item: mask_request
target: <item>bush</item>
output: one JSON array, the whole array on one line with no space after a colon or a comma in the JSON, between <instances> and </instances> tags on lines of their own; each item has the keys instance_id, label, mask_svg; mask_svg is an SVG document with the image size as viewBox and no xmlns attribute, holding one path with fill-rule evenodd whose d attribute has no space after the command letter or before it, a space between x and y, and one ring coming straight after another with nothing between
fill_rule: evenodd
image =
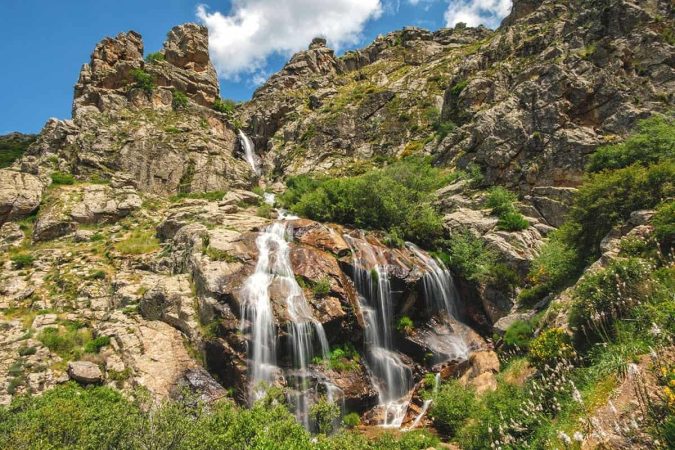
<instances>
[{"instance_id":1,"label":"bush","mask_svg":"<svg viewBox=\"0 0 675 450\"><path fill-rule=\"evenodd\" d=\"M553 367L560 361L564 359L569 359L573 357L575 353L571 343L571 338L562 328L550 328L542 332L542 333L530 342L529 348L528 357L535 367L542 369L546 365Z\"/></svg>"},{"instance_id":2,"label":"bush","mask_svg":"<svg viewBox=\"0 0 675 450\"><path fill-rule=\"evenodd\" d=\"M667 161L647 167L635 165L613 171L596 173L587 177L579 190L574 203L569 212L569 219L560 230L560 234L565 243L577 249L582 259L598 257L600 242L615 225L625 222L633 211L654 208L664 199L672 197L675 193L675 189L672 181L675 177L675 162Z\"/></svg>"},{"instance_id":3,"label":"bush","mask_svg":"<svg viewBox=\"0 0 675 450\"><path fill-rule=\"evenodd\" d=\"M83 350L87 353L99 353L102 348L110 344L110 337L106 336L99 336L94 339L86 343Z\"/></svg>"},{"instance_id":4,"label":"bush","mask_svg":"<svg viewBox=\"0 0 675 450\"><path fill-rule=\"evenodd\" d=\"M59 328L49 327L42 330L36 338L51 351L65 358L78 358L81 353L81 347L87 344L91 339L91 332L87 329L79 329L67 328L63 329Z\"/></svg>"},{"instance_id":5,"label":"bush","mask_svg":"<svg viewBox=\"0 0 675 450\"><path fill-rule=\"evenodd\" d=\"M668 253L673 246L673 243L675 239L675 201L671 201L665 202L658 207L652 219L652 223L654 228L654 232L655 236Z\"/></svg>"},{"instance_id":6,"label":"bush","mask_svg":"<svg viewBox=\"0 0 675 450\"><path fill-rule=\"evenodd\" d=\"M348 428L354 428L359 426L361 422L359 414L355 413L356 412L352 412L347 414L343 417L343 424Z\"/></svg>"},{"instance_id":7,"label":"bush","mask_svg":"<svg viewBox=\"0 0 675 450\"><path fill-rule=\"evenodd\" d=\"M414 323L410 317L406 316L402 316L398 321L396 325L396 329L400 332L406 334L411 334L414 329Z\"/></svg>"},{"instance_id":8,"label":"bush","mask_svg":"<svg viewBox=\"0 0 675 450\"><path fill-rule=\"evenodd\" d=\"M174 110L185 109L188 105L188 99L187 95L183 92L175 89L172 93L172 106Z\"/></svg>"},{"instance_id":9,"label":"bush","mask_svg":"<svg viewBox=\"0 0 675 450\"><path fill-rule=\"evenodd\" d=\"M155 87L154 81L152 75L148 73L144 70L140 68L133 69L131 73L135 83L133 87L143 90L146 94L150 95L154 91Z\"/></svg>"},{"instance_id":10,"label":"bush","mask_svg":"<svg viewBox=\"0 0 675 450\"><path fill-rule=\"evenodd\" d=\"M570 325L576 328L578 333L585 338L591 339L599 337L605 339L612 336L614 332L613 325L615 321L629 316L637 301L648 297L650 289L649 280L650 266L638 257L614 261L605 269L589 275L579 282L574 291L574 301L570 315Z\"/></svg>"},{"instance_id":11,"label":"bush","mask_svg":"<svg viewBox=\"0 0 675 450\"><path fill-rule=\"evenodd\" d=\"M600 147L590 158L587 170L591 172L599 172L603 170L624 168L634 164L649 165L663 161L675 159L675 137L674 116L670 115L665 117L657 116L638 122L637 132L621 143Z\"/></svg>"},{"instance_id":12,"label":"bush","mask_svg":"<svg viewBox=\"0 0 675 450\"><path fill-rule=\"evenodd\" d=\"M120 253L128 255L139 255L153 252L159 249L159 242L155 235L154 230L149 230L135 229L120 241L114 244L114 248Z\"/></svg>"},{"instance_id":13,"label":"bush","mask_svg":"<svg viewBox=\"0 0 675 450\"><path fill-rule=\"evenodd\" d=\"M500 216L505 213L513 211L513 204L517 199L516 195L513 193L498 185L490 190L486 199L485 202L486 207L490 208L493 215Z\"/></svg>"},{"instance_id":14,"label":"bush","mask_svg":"<svg viewBox=\"0 0 675 450\"><path fill-rule=\"evenodd\" d=\"M474 235L469 231L453 233L450 238L446 240L437 242L441 250L435 253L435 254L445 265L464 278L471 281L485 280L489 278L496 263L497 258L495 253L487 248L484 241Z\"/></svg>"},{"instance_id":15,"label":"bush","mask_svg":"<svg viewBox=\"0 0 675 450\"><path fill-rule=\"evenodd\" d=\"M256 215L260 217L267 218L271 218L273 207L270 205L265 203L258 206L258 207L256 211Z\"/></svg>"},{"instance_id":16,"label":"bush","mask_svg":"<svg viewBox=\"0 0 675 450\"><path fill-rule=\"evenodd\" d=\"M214 101L213 108L216 111L230 115L233 114L236 106L236 104L233 100L225 99L221 99L219 98Z\"/></svg>"},{"instance_id":17,"label":"bush","mask_svg":"<svg viewBox=\"0 0 675 450\"><path fill-rule=\"evenodd\" d=\"M329 353L328 358L326 361L317 356L313 361L314 364L326 364L331 369L340 372L354 371L359 369L360 354L359 354L351 343L347 343L341 347L333 347Z\"/></svg>"},{"instance_id":18,"label":"bush","mask_svg":"<svg viewBox=\"0 0 675 450\"><path fill-rule=\"evenodd\" d=\"M161 52L157 51L159 52L154 52L147 55L145 59L146 62L151 63L155 63L166 60L165 59L165 55Z\"/></svg>"},{"instance_id":19,"label":"bush","mask_svg":"<svg viewBox=\"0 0 675 450\"><path fill-rule=\"evenodd\" d=\"M76 181L73 175L67 173L59 172L55 172L51 174L52 185L73 185Z\"/></svg>"},{"instance_id":20,"label":"bush","mask_svg":"<svg viewBox=\"0 0 675 450\"><path fill-rule=\"evenodd\" d=\"M516 211L510 211L505 213L500 216L497 224L497 228L501 230L508 231L520 231L525 229L529 227L529 222L525 219L523 215Z\"/></svg>"},{"instance_id":21,"label":"bush","mask_svg":"<svg viewBox=\"0 0 675 450\"><path fill-rule=\"evenodd\" d=\"M508 327L505 332L503 340L506 345L510 347L516 347L523 350L527 350L534 333L534 326L532 322L528 320L518 320Z\"/></svg>"},{"instance_id":22,"label":"bush","mask_svg":"<svg viewBox=\"0 0 675 450\"><path fill-rule=\"evenodd\" d=\"M315 423L319 433L326 434L331 434L334 430L336 421L340 416L340 409L337 404L323 397L310 407L309 414L311 420Z\"/></svg>"},{"instance_id":23,"label":"bush","mask_svg":"<svg viewBox=\"0 0 675 450\"><path fill-rule=\"evenodd\" d=\"M330 280L326 277L320 279L312 285L312 291L315 297L319 298L327 296L331 291Z\"/></svg>"},{"instance_id":24,"label":"bush","mask_svg":"<svg viewBox=\"0 0 675 450\"><path fill-rule=\"evenodd\" d=\"M432 401L430 411L430 415L436 428L445 435L451 437L455 435L470 415L475 405L476 401L475 393L470 389L463 387L456 379L442 384Z\"/></svg>"},{"instance_id":25,"label":"bush","mask_svg":"<svg viewBox=\"0 0 675 450\"><path fill-rule=\"evenodd\" d=\"M17 269L21 269L26 268L32 266L35 259L34 256L28 253L18 253L20 254L13 255L10 259L14 268Z\"/></svg>"},{"instance_id":26,"label":"bush","mask_svg":"<svg viewBox=\"0 0 675 450\"><path fill-rule=\"evenodd\" d=\"M446 184L451 175L432 167L426 158L408 158L392 164L382 169L374 169L360 175L350 177L310 179L306 177L293 178L289 180L287 192L279 199L295 213L316 220L352 225L361 228L386 230L390 232L402 233L401 237L425 245L430 245L443 234L443 230L441 217L431 204L431 193L436 189Z\"/></svg>"}]
</instances>

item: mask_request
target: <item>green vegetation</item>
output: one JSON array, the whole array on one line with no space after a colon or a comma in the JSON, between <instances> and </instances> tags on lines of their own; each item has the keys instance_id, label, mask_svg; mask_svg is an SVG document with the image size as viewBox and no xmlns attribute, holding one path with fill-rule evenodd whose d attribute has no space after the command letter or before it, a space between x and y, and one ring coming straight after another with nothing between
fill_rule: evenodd
<instances>
[{"instance_id":1,"label":"green vegetation","mask_svg":"<svg viewBox=\"0 0 675 450\"><path fill-rule=\"evenodd\" d=\"M535 327L532 320L518 320L507 328L504 334L503 341L507 346L522 350L527 350L535 330Z\"/></svg>"},{"instance_id":2,"label":"green vegetation","mask_svg":"<svg viewBox=\"0 0 675 450\"><path fill-rule=\"evenodd\" d=\"M449 239L439 241L437 245L439 249L435 254L445 265L464 278L471 281L486 280L492 276L494 267L497 263L497 257L495 253L487 248L484 241L469 231L452 233Z\"/></svg>"},{"instance_id":3,"label":"green vegetation","mask_svg":"<svg viewBox=\"0 0 675 450\"><path fill-rule=\"evenodd\" d=\"M119 252L126 255L140 255L153 252L159 249L159 242L155 234L154 230L135 229L129 233L120 241L114 244L114 248Z\"/></svg>"},{"instance_id":4,"label":"green vegetation","mask_svg":"<svg viewBox=\"0 0 675 450\"><path fill-rule=\"evenodd\" d=\"M35 259L34 256L28 253L19 253L10 257L12 264L15 269L21 269L26 268L32 266Z\"/></svg>"},{"instance_id":5,"label":"green vegetation","mask_svg":"<svg viewBox=\"0 0 675 450\"><path fill-rule=\"evenodd\" d=\"M313 293L316 298L321 298L326 296L331 292L330 278L325 277L318 280L312 284L311 289Z\"/></svg>"},{"instance_id":6,"label":"green vegetation","mask_svg":"<svg viewBox=\"0 0 675 450\"><path fill-rule=\"evenodd\" d=\"M664 253L669 253L672 249L675 238L675 200L671 200L663 203L658 207L652 220L655 236L664 249Z\"/></svg>"},{"instance_id":7,"label":"green vegetation","mask_svg":"<svg viewBox=\"0 0 675 450\"><path fill-rule=\"evenodd\" d=\"M159 405L152 405L142 391L137 392L134 400L127 399L120 393L107 387L80 387L72 382L57 387L40 396L26 396L17 398L8 406L0 406L0 448L11 450L34 448L49 448L69 450L84 449L173 449L180 450L241 449L266 449L369 450L415 450L432 446L439 441L425 432L410 432L398 437L388 433L370 441L357 433L339 432L330 436L322 434L315 439L302 427L288 410L282 398L270 396L259 401L250 409L239 408L226 399L206 407L190 395L183 401L168 400ZM315 416L320 417L326 433L331 427L328 420L336 411L331 407L314 408Z\"/></svg>"},{"instance_id":8,"label":"green vegetation","mask_svg":"<svg viewBox=\"0 0 675 450\"><path fill-rule=\"evenodd\" d=\"M99 353L102 348L110 344L110 337L106 336L99 336L86 343L84 347L84 353Z\"/></svg>"},{"instance_id":9,"label":"green vegetation","mask_svg":"<svg viewBox=\"0 0 675 450\"><path fill-rule=\"evenodd\" d=\"M72 185L77 181L72 174L60 172L55 172L51 174L52 185Z\"/></svg>"},{"instance_id":10,"label":"green vegetation","mask_svg":"<svg viewBox=\"0 0 675 450\"><path fill-rule=\"evenodd\" d=\"M486 199L486 207L491 208L491 214L499 217L497 227L502 230L509 231L519 231L527 228L529 224L525 218L516 210L514 204L517 200L516 195L502 187L497 186L490 190Z\"/></svg>"},{"instance_id":11,"label":"green vegetation","mask_svg":"<svg viewBox=\"0 0 675 450\"><path fill-rule=\"evenodd\" d=\"M65 359L79 359L86 347L92 339L91 330L77 325L70 325L59 327L47 327L38 334L37 339L53 352Z\"/></svg>"},{"instance_id":12,"label":"green vegetation","mask_svg":"<svg viewBox=\"0 0 675 450\"><path fill-rule=\"evenodd\" d=\"M391 164L384 168L371 170L361 175L341 178L310 178L306 176L292 177L288 182L288 189L279 199L282 204L297 214L321 221L342 223L369 229L383 229L400 237L425 245L429 245L442 236L443 230L440 216L431 204L432 192L453 179L453 174L432 167L428 159L420 158L408 158Z\"/></svg>"},{"instance_id":13,"label":"green vegetation","mask_svg":"<svg viewBox=\"0 0 675 450\"><path fill-rule=\"evenodd\" d=\"M450 89L451 94L456 97L458 97L468 84L468 80L461 80L453 85Z\"/></svg>"},{"instance_id":14,"label":"green vegetation","mask_svg":"<svg viewBox=\"0 0 675 450\"><path fill-rule=\"evenodd\" d=\"M343 424L348 428L354 428L359 426L361 422L360 417L357 413L353 412L346 414L343 418Z\"/></svg>"},{"instance_id":15,"label":"green vegetation","mask_svg":"<svg viewBox=\"0 0 675 450\"><path fill-rule=\"evenodd\" d=\"M140 68L132 70L131 74L134 80L134 87L143 90L147 95L151 95L155 88L155 84L152 75L148 73L144 70Z\"/></svg>"},{"instance_id":16,"label":"green vegetation","mask_svg":"<svg viewBox=\"0 0 675 450\"><path fill-rule=\"evenodd\" d=\"M274 210L273 206L266 203L263 203L258 206L256 211L256 215L260 217L267 218L271 218L273 210Z\"/></svg>"},{"instance_id":17,"label":"green vegetation","mask_svg":"<svg viewBox=\"0 0 675 450\"><path fill-rule=\"evenodd\" d=\"M206 246L204 250L204 254L214 261L225 261L231 263L239 261L239 258L238 258L227 251L219 249L210 246Z\"/></svg>"},{"instance_id":18,"label":"green vegetation","mask_svg":"<svg viewBox=\"0 0 675 450\"><path fill-rule=\"evenodd\" d=\"M323 359L320 357L315 357L312 364L324 364L331 369L339 372L354 371L359 369L360 356L359 354L350 342L339 347L333 347L330 351L327 359Z\"/></svg>"},{"instance_id":19,"label":"green vegetation","mask_svg":"<svg viewBox=\"0 0 675 450\"><path fill-rule=\"evenodd\" d=\"M454 380L442 384L434 398L430 410L430 415L436 428L445 435L452 436L459 430L468 418L471 411L475 407L476 400L474 392L461 386L459 382Z\"/></svg>"},{"instance_id":20,"label":"green vegetation","mask_svg":"<svg viewBox=\"0 0 675 450\"><path fill-rule=\"evenodd\" d=\"M414 329L414 323L410 317L404 315L404 316L400 317L396 325L396 329L400 332L406 334L411 334Z\"/></svg>"},{"instance_id":21,"label":"green vegetation","mask_svg":"<svg viewBox=\"0 0 675 450\"><path fill-rule=\"evenodd\" d=\"M214 101L213 109L219 112L231 115L235 112L236 103L232 100L228 99L221 99L219 98Z\"/></svg>"},{"instance_id":22,"label":"green vegetation","mask_svg":"<svg viewBox=\"0 0 675 450\"><path fill-rule=\"evenodd\" d=\"M35 141L35 137L31 136L27 136L15 137L10 135L0 137L0 169L11 166L13 162L22 156L30 145Z\"/></svg>"},{"instance_id":23,"label":"green vegetation","mask_svg":"<svg viewBox=\"0 0 675 450\"><path fill-rule=\"evenodd\" d=\"M309 414L310 419L315 423L319 433L325 434L329 434L334 431L336 422L340 415L340 409L338 405L324 397L322 397L310 407Z\"/></svg>"},{"instance_id":24,"label":"green vegetation","mask_svg":"<svg viewBox=\"0 0 675 450\"><path fill-rule=\"evenodd\" d=\"M570 360L574 355L574 350L571 344L570 336L561 328L549 328L530 342L528 355L530 360L537 368L543 368L545 364L553 368L560 360Z\"/></svg>"},{"instance_id":25,"label":"green vegetation","mask_svg":"<svg viewBox=\"0 0 675 450\"><path fill-rule=\"evenodd\" d=\"M188 105L189 100L187 95L183 92L175 89L172 93L172 109L177 110L185 109Z\"/></svg>"},{"instance_id":26,"label":"green vegetation","mask_svg":"<svg viewBox=\"0 0 675 450\"><path fill-rule=\"evenodd\" d=\"M145 59L146 63L156 63L165 60L165 56L162 52L158 51L159 52L154 52L147 55Z\"/></svg>"}]
</instances>

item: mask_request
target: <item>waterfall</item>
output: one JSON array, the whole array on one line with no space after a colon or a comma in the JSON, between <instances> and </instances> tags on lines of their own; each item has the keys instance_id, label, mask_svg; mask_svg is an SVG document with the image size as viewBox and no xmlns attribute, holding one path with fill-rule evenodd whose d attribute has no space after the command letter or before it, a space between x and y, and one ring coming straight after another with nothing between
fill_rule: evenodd
<instances>
[{"instance_id":1,"label":"waterfall","mask_svg":"<svg viewBox=\"0 0 675 450\"><path fill-rule=\"evenodd\" d=\"M268 227L255 239L259 254L254 273L246 281L241 292L244 308L242 319L242 329L251 324L251 335L249 363L251 378L251 400L253 401L265 394L260 383L270 384L279 370L276 364L276 338L273 312L270 299L270 286L275 283L276 290L284 295L290 324L288 329L290 350L293 362L292 374L297 384L291 398L297 418L308 428L310 399L307 385L308 367L315 353L315 340L318 340L319 354L325 358L328 354L328 344L325 332L320 322L314 318L301 288L295 279L290 259L290 248L286 239L287 233L287 223L279 220Z\"/></svg>"},{"instance_id":2,"label":"waterfall","mask_svg":"<svg viewBox=\"0 0 675 450\"><path fill-rule=\"evenodd\" d=\"M428 399L423 402L423 405L419 413L413 422L405 431L409 431L415 429L419 424L422 419L426 414L433 400L432 399ZM440 373L436 373L434 379L434 384L432 390L432 397L436 397L440 383Z\"/></svg>"},{"instance_id":3,"label":"waterfall","mask_svg":"<svg viewBox=\"0 0 675 450\"><path fill-rule=\"evenodd\" d=\"M392 292L388 274L385 266L386 262L378 250L365 241L355 239L348 235L344 236L351 248L354 260L354 282L358 292L360 305L364 317L366 340L365 345L367 352L366 362L369 370L373 375L373 383L378 393L379 403L384 412L383 426L399 428L405 416L409 399L408 395L411 388L412 373L394 350L392 339L393 318L392 303ZM372 270L368 270L369 262L376 262Z\"/></svg>"},{"instance_id":4,"label":"waterfall","mask_svg":"<svg viewBox=\"0 0 675 450\"><path fill-rule=\"evenodd\" d=\"M254 144L250 138L240 129L238 132L241 144L244 150L245 159L250 165L252 170L256 175L260 173L256 163L255 152Z\"/></svg>"}]
</instances>

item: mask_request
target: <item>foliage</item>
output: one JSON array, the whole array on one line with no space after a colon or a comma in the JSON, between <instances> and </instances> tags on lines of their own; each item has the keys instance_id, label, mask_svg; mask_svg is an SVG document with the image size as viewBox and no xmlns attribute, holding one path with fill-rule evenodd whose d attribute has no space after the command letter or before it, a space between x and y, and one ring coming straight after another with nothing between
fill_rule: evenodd
<instances>
[{"instance_id":1,"label":"foliage","mask_svg":"<svg viewBox=\"0 0 675 450\"><path fill-rule=\"evenodd\" d=\"M414 329L414 324L411 318L407 316L403 315L405 316L400 317L396 325L396 329L400 332L406 334L411 334Z\"/></svg>"},{"instance_id":2,"label":"foliage","mask_svg":"<svg viewBox=\"0 0 675 450\"><path fill-rule=\"evenodd\" d=\"M219 98L214 101L213 109L219 112L231 115L233 114L237 103L232 100L228 99L223 99Z\"/></svg>"},{"instance_id":3,"label":"foliage","mask_svg":"<svg viewBox=\"0 0 675 450\"><path fill-rule=\"evenodd\" d=\"M441 217L431 204L431 193L448 182L452 175L431 166L427 158L407 158L380 169L374 169L360 175L350 177L313 179L306 177L298 177L289 179L287 192L280 197L280 201L295 213L316 220L353 225L360 228L383 229L409 240L428 246L443 234Z\"/></svg>"},{"instance_id":4,"label":"foliage","mask_svg":"<svg viewBox=\"0 0 675 450\"><path fill-rule=\"evenodd\" d=\"M176 195L170 197L171 202L176 202L185 199L202 199L210 201L217 201L222 200L225 194L223 191L209 191L205 192L188 192L180 193Z\"/></svg>"},{"instance_id":5,"label":"foliage","mask_svg":"<svg viewBox=\"0 0 675 450\"><path fill-rule=\"evenodd\" d=\"M86 347L91 340L91 331L85 328L69 327L47 327L41 331L37 338L42 343L53 352L65 358L79 358L82 352L82 347Z\"/></svg>"},{"instance_id":6,"label":"foliage","mask_svg":"<svg viewBox=\"0 0 675 450\"><path fill-rule=\"evenodd\" d=\"M55 172L51 174L52 185L70 185L74 184L76 180L72 174L60 172Z\"/></svg>"},{"instance_id":7,"label":"foliage","mask_svg":"<svg viewBox=\"0 0 675 450\"><path fill-rule=\"evenodd\" d=\"M442 384L437 393L433 398L430 410L430 415L436 428L445 435L450 436L454 436L464 423L471 413L475 405L476 399L474 391L468 388L463 387L458 381L453 380Z\"/></svg>"},{"instance_id":8,"label":"foliage","mask_svg":"<svg viewBox=\"0 0 675 450\"><path fill-rule=\"evenodd\" d=\"M356 412L352 412L347 414L343 417L343 424L348 428L354 428L360 425L361 422L359 414L355 413Z\"/></svg>"},{"instance_id":9,"label":"foliage","mask_svg":"<svg viewBox=\"0 0 675 450\"><path fill-rule=\"evenodd\" d=\"M142 90L148 95L152 94L155 88L155 84L152 75L140 68L135 68L131 73L134 80L134 87Z\"/></svg>"},{"instance_id":10,"label":"foliage","mask_svg":"<svg viewBox=\"0 0 675 450\"><path fill-rule=\"evenodd\" d=\"M165 60L165 56L162 52L158 51L159 52L154 52L147 55L145 59L146 62L151 63L156 63Z\"/></svg>"},{"instance_id":11,"label":"foliage","mask_svg":"<svg viewBox=\"0 0 675 450\"><path fill-rule=\"evenodd\" d=\"M188 99L187 95L183 92L175 89L172 93L172 106L174 110L185 109L188 105Z\"/></svg>"},{"instance_id":12,"label":"foliage","mask_svg":"<svg viewBox=\"0 0 675 450\"><path fill-rule=\"evenodd\" d=\"M555 366L558 361L571 358L574 354L574 349L571 344L571 338L562 328L549 328L544 331L538 336L530 342L528 355L530 360L536 367L541 368L547 365L551 367Z\"/></svg>"},{"instance_id":13,"label":"foliage","mask_svg":"<svg viewBox=\"0 0 675 450\"><path fill-rule=\"evenodd\" d=\"M331 292L330 278L324 277L312 284L311 289L315 297L319 298L327 296Z\"/></svg>"},{"instance_id":14,"label":"foliage","mask_svg":"<svg viewBox=\"0 0 675 450\"><path fill-rule=\"evenodd\" d=\"M11 136L6 136L0 137L0 169L11 166L13 162L22 156L30 145L34 142L35 138L34 137L20 138L13 138Z\"/></svg>"},{"instance_id":15,"label":"foliage","mask_svg":"<svg viewBox=\"0 0 675 450\"><path fill-rule=\"evenodd\" d=\"M663 246L667 253L671 249L675 240L675 200L670 200L672 201L665 202L658 207L652 219L652 224L654 228L654 232L655 236Z\"/></svg>"},{"instance_id":16,"label":"foliage","mask_svg":"<svg viewBox=\"0 0 675 450\"><path fill-rule=\"evenodd\" d=\"M326 364L331 369L339 372L354 371L359 369L360 355L351 343L347 343L342 346L334 347L329 351L328 358L325 360L320 357L315 357L313 361L314 364Z\"/></svg>"},{"instance_id":17,"label":"foliage","mask_svg":"<svg viewBox=\"0 0 675 450\"><path fill-rule=\"evenodd\" d=\"M20 253L13 255L10 259L14 268L17 269L21 269L26 268L32 266L35 259L34 256L28 253Z\"/></svg>"},{"instance_id":18,"label":"foliage","mask_svg":"<svg viewBox=\"0 0 675 450\"><path fill-rule=\"evenodd\" d=\"M438 241L438 246L439 250L435 254L445 265L464 278L473 281L485 280L490 277L497 260L496 254L487 248L484 241L469 231L452 233L449 239Z\"/></svg>"},{"instance_id":19,"label":"foliage","mask_svg":"<svg viewBox=\"0 0 675 450\"><path fill-rule=\"evenodd\" d=\"M455 97L459 96L468 84L468 80L461 80L456 83L450 88L450 93Z\"/></svg>"},{"instance_id":20,"label":"foliage","mask_svg":"<svg viewBox=\"0 0 675 450\"><path fill-rule=\"evenodd\" d=\"M225 261L231 263L239 261L239 258L238 258L227 251L215 248L216 247L207 246L204 250L204 254L208 256L212 261Z\"/></svg>"},{"instance_id":21,"label":"foliage","mask_svg":"<svg viewBox=\"0 0 675 450\"><path fill-rule=\"evenodd\" d=\"M84 353L99 353L102 348L110 344L110 336L99 336L86 343L84 347Z\"/></svg>"},{"instance_id":22,"label":"foliage","mask_svg":"<svg viewBox=\"0 0 675 450\"><path fill-rule=\"evenodd\" d=\"M525 229L529 227L529 222L525 219L523 215L516 211L510 211L505 213L500 216L497 224L497 228L501 230L508 231L520 231Z\"/></svg>"},{"instance_id":23,"label":"foliage","mask_svg":"<svg viewBox=\"0 0 675 450\"><path fill-rule=\"evenodd\" d=\"M503 340L506 345L524 350L527 350L534 333L535 327L531 320L517 320L507 328L504 334Z\"/></svg>"},{"instance_id":24,"label":"foliage","mask_svg":"<svg viewBox=\"0 0 675 450\"><path fill-rule=\"evenodd\" d=\"M661 116L655 116L639 122L637 128L637 132L621 143L600 147L590 158L587 170L591 172L624 168L634 164L645 166L663 161L675 159L675 116L670 115L665 117Z\"/></svg>"},{"instance_id":25,"label":"foliage","mask_svg":"<svg viewBox=\"0 0 675 450\"><path fill-rule=\"evenodd\" d=\"M338 405L324 397L322 397L310 407L309 414L310 419L315 423L319 433L325 434L329 434L333 432L335 428L335 424L340 415L340 409Z\"/></svg>"},{"instance_id":26,"label":"foliage","mask_svg":"<svg viewBox=\"0 0 675 450\"><path fill-rule=\"evenodd\" d=\"M272 213L273 209L272 205L266 204L268 203L264 203L260 205L259 205L256 211L256 215L260 217L267 218L271 218Z\"/></svg>"},{"instance_id":27,"label":"foliage","mask_svg":"<svg viewBox=\"0 0 675 450\"><path fill-rule=\"evenodd\" d=\"M114 248L119 252L126 255L140 255L154 252L159 249L159 242L153 230L135 229L122 239L114 244Z\"/></svg>"}]
</instances>

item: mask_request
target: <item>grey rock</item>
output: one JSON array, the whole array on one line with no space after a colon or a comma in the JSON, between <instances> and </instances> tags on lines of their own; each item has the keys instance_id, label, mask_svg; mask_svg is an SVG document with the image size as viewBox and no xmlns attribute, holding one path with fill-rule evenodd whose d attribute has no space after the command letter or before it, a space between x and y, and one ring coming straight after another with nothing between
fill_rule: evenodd
<instances>
[{"instance_id":1,"label":"grey rock","mask_svg":"<svg viewBox=\"0 0 675 450\"><path fill-rule=\"evenodd\" d=\"M69 361L67 371L70 378L82 384L97 384L103 382L103 373L97 364L87 361Z\"/></svg>"}]
</instances>

